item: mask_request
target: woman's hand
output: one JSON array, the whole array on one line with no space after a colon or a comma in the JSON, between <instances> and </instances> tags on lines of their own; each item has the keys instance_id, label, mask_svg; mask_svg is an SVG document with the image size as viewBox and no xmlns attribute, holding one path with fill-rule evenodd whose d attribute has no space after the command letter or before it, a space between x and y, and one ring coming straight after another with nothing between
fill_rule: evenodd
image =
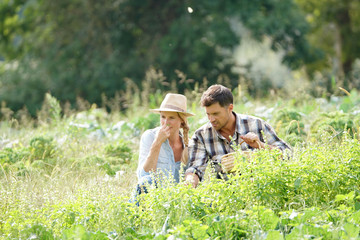
<instances>
[{"instance_id":1,"label":"woman's hand","mask_svg":"<svg viewBox=\"0 0 360 240\"><path fill-rule=\"evenodd\" d=\"M157 133L155 140L157 143L161 144L167 140L165 139L168 139L170 135L170 127L165 124L164 124Z\"/></svg>"}]
</instances>

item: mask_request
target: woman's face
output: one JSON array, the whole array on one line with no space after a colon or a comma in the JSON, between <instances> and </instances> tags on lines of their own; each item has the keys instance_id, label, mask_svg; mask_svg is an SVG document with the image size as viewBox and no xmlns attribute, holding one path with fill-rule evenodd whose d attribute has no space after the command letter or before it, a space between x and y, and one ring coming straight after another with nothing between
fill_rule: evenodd
<instances>
[{"instance_id":1,"label":"woman's face","mask_svg":"<svg viewBox=\"0 0 360 240\"><path fill-rule=\"evenodd\" d=\"M160 112L160 120L161 126L168 125L170 128L171 133L178 133L180 128L183 121L179 116L177 112Z\"/></svg>"}]
</instances>

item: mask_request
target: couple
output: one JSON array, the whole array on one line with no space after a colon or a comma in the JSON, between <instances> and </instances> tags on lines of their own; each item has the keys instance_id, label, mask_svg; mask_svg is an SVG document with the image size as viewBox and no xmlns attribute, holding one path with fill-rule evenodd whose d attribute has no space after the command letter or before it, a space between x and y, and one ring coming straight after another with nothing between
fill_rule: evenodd
<instances>
[{"instance_id":1,"label":"couple","mask_svg":"<svg viewBox=\"0 0 360 240\"><path fill-rule=\"evenodd\" d=\"M268 147L283 150L290 149L288 145L278 137L271 126L262 119L247 115L239 114L233 112L233 95L229 89L221 85L211 85L203 94L201 98L201 106L205 108L209 122L196 130L188 144L188 138L189 126L186 118L194 115L187 112L187 100L184 95L168 93L159 108L150 110L160 114L160 127L145 131L141 138L139 157L139 163L137 171L138 179L137 194L146 191L146 184L152 184L154 178L153 174L171 179L178 183L180 179L179 172L182 163L187 166L185 174L185 181L191 183L195 188L204 177L205 169L210 161L219 178L221 174L221 169L218 164L221 163L221 156L234 151L232 146L240 144L242 150L250 150ZM183 128L182 133L179 128Z\"/></svg>"}]
</instances>

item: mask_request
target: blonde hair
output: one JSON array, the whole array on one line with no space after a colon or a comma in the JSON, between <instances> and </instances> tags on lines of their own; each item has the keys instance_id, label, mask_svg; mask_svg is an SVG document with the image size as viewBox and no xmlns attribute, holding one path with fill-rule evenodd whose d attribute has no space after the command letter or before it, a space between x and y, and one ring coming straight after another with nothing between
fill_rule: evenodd
<instances>
[{"instance_id":1,"label":"blonde hair","mask_svg":"<svg viewBox=\"0 0 360 240\"><path fill-rule=\"evenodd\" d=\"M188 146L189 139L188 137L189 127L187 119L187 117L181 113L178 112L178 114L180 118L183 122L181 125L181 128L183 128L183 140L186 147Z\"/></svg>"}]
</instances>

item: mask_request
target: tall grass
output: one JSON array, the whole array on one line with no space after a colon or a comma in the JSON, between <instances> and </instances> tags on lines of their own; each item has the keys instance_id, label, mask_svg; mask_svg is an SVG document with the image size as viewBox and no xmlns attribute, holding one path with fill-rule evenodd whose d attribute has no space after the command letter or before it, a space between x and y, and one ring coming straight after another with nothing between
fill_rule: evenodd
<instances>
[{"instance_id":1,"label":"tall grass","mask_svg":"<svg viewBox=\"0 0 360 240\"><path fill-rule=\"evenodd\" d=\"M359 114L360 96L355 90L345 96L328 99L297 98L289 100L280 98L256 100L235 91L235 108L237 112L252 114L269 121L281 137L293 145L293 156L287 160L279 160L279 152L263 150L256 153L250 163L240 158L237 166L241 174L231 175L229 181L216 180L209 169L206 173L206 179L196 190L183 184L154 189L148 194L141 196L139 208L128 201L133 193L136 182L136 171L139 140L142 132L159 124L159 115L149 113L148 109L160 105L161 93L149 94L151 101L147 107L133 105L127 114L116 112L108 113L104 108L110 104L110 99L102 108L86 103L79 103L80 109L65 109L50 95L46 96L43 107L36 120L26 115L15 120L10 112L0 123L0 239L26 239L30 238L49 239L91 238L100 239L242 239L297 239L309 236L327 239L359 237L360 226L359 175L360 171ZM207 121L204 111L198 104L200 92L188 92L190 110L197 115L189 119L191 132Z\"/></svg>"}]
</instances>

